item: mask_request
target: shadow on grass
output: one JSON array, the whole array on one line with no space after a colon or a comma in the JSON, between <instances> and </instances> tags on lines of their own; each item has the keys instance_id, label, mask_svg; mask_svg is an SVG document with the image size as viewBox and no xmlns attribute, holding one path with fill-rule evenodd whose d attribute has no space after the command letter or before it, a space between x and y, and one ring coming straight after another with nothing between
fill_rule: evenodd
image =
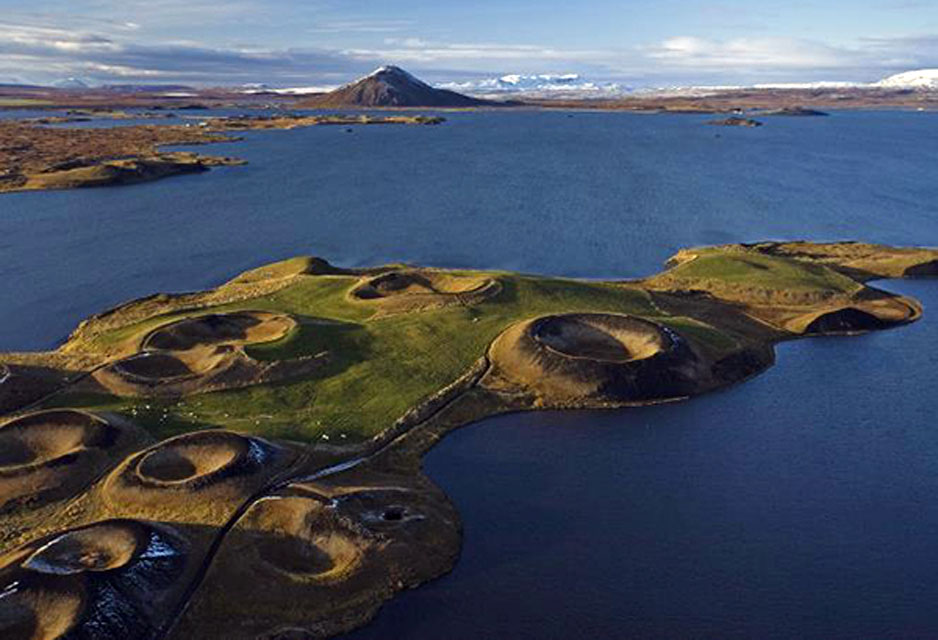
<instances>
[{"instance_id":1,"label":"shadow on grass","mask_svg":"<svg viewBox=\"0 0 938 640\"><path fill-rule=\"evenodd\" d=\"M351 364L365 360L372 356L372 338L365 326L354 323L340 322L307 317L301 317L299 327L280 340L267 344L251 346L246 349L248 355L258 360L265 361L286 360L313 356L325 352L331 353L331 363L327 368L331 374L343 370Z\"/></svg>"}]
</instances>

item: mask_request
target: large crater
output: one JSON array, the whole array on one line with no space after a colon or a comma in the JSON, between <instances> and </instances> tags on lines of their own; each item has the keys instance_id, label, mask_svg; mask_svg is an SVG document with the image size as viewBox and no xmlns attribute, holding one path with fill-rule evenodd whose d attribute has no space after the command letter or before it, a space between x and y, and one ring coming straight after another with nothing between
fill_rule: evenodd
<instances>
[{"instance_id":1,"label":"large crater","mask_svg":"<svg viewBox=\"0 0 938 640\"><path fill-rule=\"evenodd\" d=\"M119 361L110 366L110 370L115 374L128 380L150 385L175 382L206 375L223 369L236 359L237 353L231 346L219 345L179 352L159 352L145 351Z\"/></svg>"},{"instance_id":2,"label":"large crater","mask_svg":"<svg viewBox=\"0 0 938 640\"><path fill-rule=\"evenodd\" d=\"M250 438L226 431L205 431L180 436L160 444L141 455L132 469L138 481L146 485L161 487L195 488L213 483L262 461L264 450L262 445Z\"/></svg>"},{"instance_id":3,"label":"large crater","mask_svg":"<svg viewBox=\"0 0 938 640\"><path fill-rule=\"evenodd\" d=\"M569 314L558 316L549 316L536 320L531 327L531 334L534 340L560 355L566 357L619 363L648 358L667 349L672 340L656 325L630 317L604 314Z\"/></svg>"},{"instance_id":4,"label":"large crater","mask_svg":"<svg viewBox=\"0 0 938 640\"><path fill-rule=\"evenodd\" d=\"M144 350L186 351L194 348L215 345L255 344L277 340L283 337L296 326L295 320L285 315L266 312L251 311L220 314L210 314L184 319L156 329L144 338L142 346Z\"/></svg>"},{"instance_id":5,"label":"large crater","mask_svg":"<svg viewBox=\"0 0 938 640\"><path fill-rule=\"evenodd\" d=\"M66 458L89 448L104 448L112 445L116 437L116 429L105 421L91 414L74 410L52 410L27 415L0 426L0 475L26 470L55 461L64 462Z\"/></svg>"},{"instance_id":6,"label":"large crater","mask_svg":"<svg viewBox=\"0 0 938 640\"><path fill-rule=\"evenodd\" d=\"M277 571L297 578L327 582L345 577L356 568L361 561L368 542L355 533L335 512L320 500L302 497L286 497L264 500L254 505L247 519L253 531L264 531L258 537L254 545L260 559L266 564Z\"/></svg>"},{"instance_id":7,"label":"large crater","mask_svg":"<svg viewBox=\"0 0 938 640\"><path fill-rule=\"evenodd\" d=\"M127 358L111 366L116 373L138 380L152 382L169 381L196 375L198 371L182 359L172 354L167 353L143 352Z\"/></svg>"},{"instance_id":8,"label":"large crater","mask_svg":"<svg viewBox=\"0 0 938 640\"><path fill-rule=\"evenodd\" d=\"M489 351L495 373L510 384L533 393L539 404L554 406L586 406L608 404L641 403L684 397L699 388L705 373L692 349L680 335L663 325L628 315L601 313L574 313L546 316L514 325L497 338Z\"/></svg>"}]
</instances>

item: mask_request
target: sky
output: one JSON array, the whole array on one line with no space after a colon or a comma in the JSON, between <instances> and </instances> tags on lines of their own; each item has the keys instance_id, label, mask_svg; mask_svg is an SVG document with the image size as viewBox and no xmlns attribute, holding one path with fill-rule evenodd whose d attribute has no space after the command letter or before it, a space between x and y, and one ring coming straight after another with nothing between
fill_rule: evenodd
<instances>
[{"instance_id":1,"label":"sky","mask_svg":"<svg viewBox=\"0 0 938 640\"><path fill-rule=\"evenodd\" d=\"M747 0L480 0L457 2L443 0L59 0L0 0L0 83L51 83L75 76L93 84L178 84L202 86L264 83L273 86L335 86L385 64L396 64L431 82L469 82L509 74L579 74L590 80L640 87L830 81L872 81L903 70L938 67L938 0L827 0L823 2Z\"/></svg>"}]
</instances>

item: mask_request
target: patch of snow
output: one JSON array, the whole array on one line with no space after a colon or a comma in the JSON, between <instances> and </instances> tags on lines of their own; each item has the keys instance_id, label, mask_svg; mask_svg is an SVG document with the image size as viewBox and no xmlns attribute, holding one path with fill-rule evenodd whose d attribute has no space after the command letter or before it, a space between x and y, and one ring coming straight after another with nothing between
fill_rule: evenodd
<instances>
[{"instance_id":1,"label":"patch of snow","mask_svg":"<svg viewBox=\"0 0 938 640\"><path fill-rule=\"evenodd\" d=\"M179 554L178 550L156 532L151 532L150 539L147 548L138 556L142 559L157 559L175 556Z\"/></svg>"},{"instance_id":2,"label":"patch of snow","mask_svg":"<svg viewBox=\"0 0 938 640\"><path fill-rule=\"evenodd\" d=\"M0 599L11 596L19 591L19 581L14 581L3 589L0 593Z\"/></svg>"},{"instance_id":3,"label":"patch of snow","mask_svg":"<svg viewBox=\"0 0 938 640\"><path fill-rule=\"evenodd\" d=\"M821 81L819 82L797 83L776 83L756 84L751 88L762 89L803 89L807 90L816 89L843 89L861 87L865 85L846 81Z\"/></svg>"},{"instance_id":4,"label":"patch of snow","mask_svg":"<svg viewBox=\"0 0 938 640\"><path fill-rule=\"evenodd\" d=\"M901 73L890 76L873 84L873 86L885 88L910 89L938 90L938 69L921 69Z\"/></svg>"},{"instance_id":5,"label":"patch of snow","mask_svg":"<svg viewBox=\"0 0 938 640\"><path fill-rule=\"evenodd\" d=\"M47 550L54 547L58 544L71 533L67 532L44 544L31 554L23 566L38 573L50 575L71 575L83 572L83 569L77 569L73 567L65 567L45 561L42 556Z\"/></svg>"},{"instance_id":6,"label":"patch of snow","mask_svg":"<svg viewBox=\"0 0 938 640\"><path fill-rule=\"evenodd\" d=\"M269 449L266 447L259 441L253 438L249 438L247 458L253 463L258 464L265 462L269 456Z\"/></svg>"},{"instance_id":7,"label":"patch of snow","mask_svg":"<svg viewBox=\"0 0 938 640\"><path fill-rule=\"evenodd\" d=\"M367 76L366 79L369 78L384 76L391 76L419 86L428 86L428 85L400 67L392 65L387 65L380 67Z\"/></svg>"},{"instance_id":8,"label":"patch of snow","mask_svg":"<svg viewBox=\"0 0 938 640\"><path fill-rule=\"evenodd\" d=\"M262 88L255 87L243 89L243 93L250 94L273 94L289 96L299 96L331 92L339 87L333 85L325 86L312 86L298 87L276 88L270 88L266 87Z\"/></svg>"},{"instance_id":9,"label":"patch of snow","mask_svg":"<svg viewBox=\"0 0 938 640\"><path fill-rule=\"evenodd\" d=\"M364 457L359 457L348 461L325 468L311 475L296 480L293 482L307 482L316 480L345 471L358 466L368 459Z\"/></svg>"}]
</instances>

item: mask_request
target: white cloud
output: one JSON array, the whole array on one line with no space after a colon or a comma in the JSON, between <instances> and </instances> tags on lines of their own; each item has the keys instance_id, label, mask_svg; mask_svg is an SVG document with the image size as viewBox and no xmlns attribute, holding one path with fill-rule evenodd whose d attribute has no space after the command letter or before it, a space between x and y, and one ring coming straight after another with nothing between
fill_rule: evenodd
<instances>
[{"instance_id":1,"label":"white cloud","mask_svg":"<svg viewBox=\"0 0 938 640\"><path fill-rule=\"evenodd\" d=\"M446 42L413 34L414 23L406 19L370 20L363 18L313 22L305 32L314 41L316 35L352 34L361 45L342 49L269 47L225 41L212 43L191 40L192 30L165 29L166 24L212 20L214 33L230 33L218 24L250 25L248 18L261 20L286 0L231 0L221 3L198 0L91 0L81 3L85 14L11 11L0 14L0 74L43 83L70 76L84 76L101 83L161 78L168 82L219 84L262 82L284 85L339 84L382 63L398 63L437 81L475 81L507 73L539 74L570 70L596 81L614 81L630 85L654 84L772 82L828 80L872 80L911 68L938 67L938 35L897 38L860 38L848 46L836 46L816 40L749 36L722 40L680 34L653 44L623 48L567 48L535 43L501 42ZM302 8L313 13L318 1L314 0ZM47 5L71 6L64 0L49 1ZM183 39L170 35L178 32L191 38ZM154 23L165 28L154 32Z\"/></svg>"},{"instance_id":2,"label":"white cloud","mask_svg":"<svg viewBox=\"0 0 938 640\"><path fill-rule=\"evenodd\" d=\"M657 45L646 50L646 56L662 64L689 67L716 68L735 66L750 68L827 68L840 66L853 61L856 54L811 41L785 38L743 38L721 41L689 36L681 36L668 39Z\"/></svg>"},{"instance_id":3,"label":"white cloud","mask_svg":"<svg viewBox=\"0 0 938 640\"><path fill-rule=\"evenodd\" d=\"M513 66L523 61L529 68L541 67L545 63L567 63L597 61L609 55L609 51L571 50L531 44L475 43L447 43L428 41L418 38L390 38L385 40L382 47L345 49L340 53L353 59L383 60L392 61L400 64L445 65L450 68L466 67L475 68L497 68L503 65Z\"/></svg>"},{"instance_id":4,"label":"white cloud","mask_svg":"<svg viewBox=\"0 0 938 640\"><path fill-rule=\"evenodd\" d=\"M379 21L357 20L345 20L341 21L332 21L317 23L307 31L312 34L344 34L351 33L366 34L389 33L400 32L413 27L414 22L410 20L387 20Z\"/></svg>"},{"instance_id":5,"label":"white cloud","mask_svg":"<svg viewBox=\"0 0 938 640\"><path fill-rule=\"evenodd\" d=\"M285 81L304 80L315 74L346 74L355 72L360 63L329 51L276 49L246 45L241 46L213 47L202 43L184 40L168 41L141 37L137 29L122 22L79 21L76 28L58 27L48 16L36 14L21 22L0 19L0 72L35 82L48 82L71 76L83 76L100 83L140 80L149 81L157 77L172 81L211 84L233 84L282 77ZM171 4L176 0L165 0L164 4Z\"/></svg>"}]
</instances>

